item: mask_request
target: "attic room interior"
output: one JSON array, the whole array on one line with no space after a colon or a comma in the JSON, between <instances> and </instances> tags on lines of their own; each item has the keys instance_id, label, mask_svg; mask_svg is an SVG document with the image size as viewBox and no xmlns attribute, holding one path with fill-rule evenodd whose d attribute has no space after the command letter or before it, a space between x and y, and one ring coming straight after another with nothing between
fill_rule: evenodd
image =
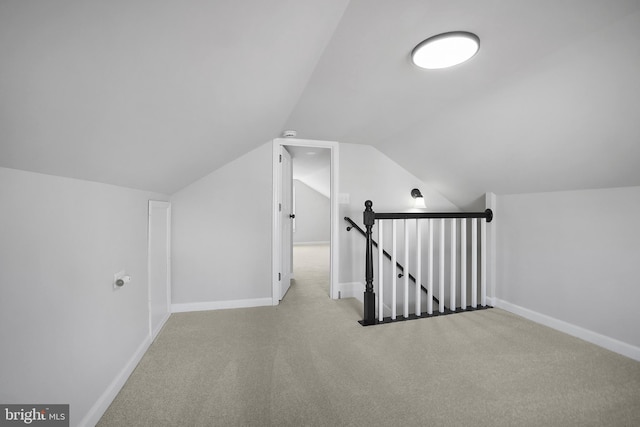
<instances>
[{"instance_id":1,"label":"attic room interior","mask_svg":"<svg viewBox=\"0 0 640 427\"><path fill-rule=\"evenodd\" d=\"M408 0L211 0L156 1L2 0L0 4L0 406L0 420L45 405L68 405L67 425L361 425L397 423L467 425L640 425L640 139L640 1ZM417 211L436 214L492 211L492 221L458 222L416 224L410 233L434 237L437 250L398 248L398 259L416 277L418 261L436 253L435 268L424 268L414 285L375 249L373 273L377 305L367 303L366 239L348 226L346 216L365 229L365 201L371 200L375 212L415 213L413 189L420 189L426 207ZM323 190L318 187L314 168L296 182L299 202L307 195L326 198L326 250L321 279L316 278L319 245L307 245L299 264L310 262L309 277L296 272L287 292L278 276L287 254L285 231L293 218L301 231L307 217L282 212L282 147L289 147L294 169L313 148L323 154ZM468 61L448 68L424 69L413 63L412 52L430 38L449 32L471 33L479 48ZM493 308L407 322L361 327L363 315L404 317L414 307L463 311L470 301ZM399 289L377 284L381 265ZM435 272L433 287L424 292L416 285ZM391 253L391 226L384 224L384 248ZM408 236L413 223L405 222L397 234ZM474 258L479 272L461 267ZM476 288L462 281L482 276Z\"/></svg>"}]
</instances>

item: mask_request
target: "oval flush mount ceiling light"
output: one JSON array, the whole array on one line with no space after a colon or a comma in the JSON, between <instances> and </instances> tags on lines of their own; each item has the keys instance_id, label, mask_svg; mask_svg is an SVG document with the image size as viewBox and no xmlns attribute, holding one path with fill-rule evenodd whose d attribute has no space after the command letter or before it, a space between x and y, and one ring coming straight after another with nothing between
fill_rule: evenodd
<instances>
[{"instance_id":1,"label":"oval flush mount ceiling light","mask_svg":"<svg viewBox=\"0 0 640 427\"><path fill-rule=\"evenodd\" d=\"M474 56L479 49L480 43L479 37L470 32L457 31L444 33L428 38L416 46L413 50L411 56L414 63L419 67L427 69L438 69L450 67L465 62Z\"/></svg>"}]
</instances>

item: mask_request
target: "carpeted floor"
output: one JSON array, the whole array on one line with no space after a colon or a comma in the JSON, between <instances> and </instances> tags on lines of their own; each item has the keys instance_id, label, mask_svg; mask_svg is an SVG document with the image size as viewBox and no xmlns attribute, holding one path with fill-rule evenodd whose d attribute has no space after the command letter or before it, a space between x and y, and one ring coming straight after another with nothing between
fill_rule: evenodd
<instances>
[{"instance_id":1,"label":"carpeted floor","mask_svg":"<svg viewBox=\"0 0 640 427\"><path fill-rule=\"evenodd\" d=\"M640 363L497 309L364 328L358 324L363 308L354 298L335 301L328 299L328 247L296 247L296 279L280 306L173 314L98 426L390 426L402 425L445 426L640 426Z\"/></svg>"}]
</instances>

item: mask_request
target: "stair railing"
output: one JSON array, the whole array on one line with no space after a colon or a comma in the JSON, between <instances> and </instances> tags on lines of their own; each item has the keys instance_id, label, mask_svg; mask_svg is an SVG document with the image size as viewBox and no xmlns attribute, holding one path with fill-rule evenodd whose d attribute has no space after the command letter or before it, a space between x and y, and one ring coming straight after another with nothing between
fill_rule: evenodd
<instances>
[{"instance_id":1,"label":"stair railing","mask_svg":"<svg viewBox=\"0 0 640 427\"><path fill-rule=\"evenodd\" d=\"M457 245L456 227L459 219L461 227L460 244L461 249L460 272L460 285L461 311L488 308L486 304L486 275L487 267L486 234L486 223L491 222L494 214L490 209L480 212L428 213L377 213L372 210L373 203L367 199L363 215L366 243L364 309L364 318L360 323L366 326L381 323L447 314L456 313L457 269L456 251ZM374 241L371 233L374 225L378 219L378 241L376 245L383 249L384 229L384 220L392 220L392 268L395 260L396 246L396 220L404 220L404 269L409 272L409 241L408 220L415 220L416 228L416 274L414 278L416 284L421 283L422 277L422 222L427 219L428 233L427 294L433 296L433 256L434 220L440 220L438 281L439 289L438 313L433 313L433 299L428 297L426 312L422 313L420 293L422 286L415 286L415 307L413 315L409 311L409 274L404 274L404 296L403 319L397 319L396 306L397 287L395 274L393 274L391 287L392 295L391 316L385 319L383 311L384 282L383 270L384 250L378 250L379 295L378 318L376 320L376 296L374 291L373 278L374 265L373 254ZM451 238L450 271L450 308L444 306L445 284L445 219L450 219ZM467 266L466 251L467 242L466 233L466 222L471 219L471 305L467 306L467 297L466 270ZM478 240L477 225L478 219L486 219L480 223L480 308L477 303L478 286Z\"/></svg>"},{"instance_id":2,"label":"stair railing","mask_svg":"<svg viewBox=\"0 0 640 427\"><path fill-rule=\"evenodd\" d=\"M361 235L366 238L366 232L356 223L349 217L344 217L344 220L350 224L345 230L349 231L354 228ZM404 277L404 266L397 261L395 263L396 269L400 271L400 272L397 276L398 279ZM386 250L382 249L383 256L388 260L392 262L393 258ZM419 285L422 292L428 295L427 289L422 282ZM408 277L410 281L417 285L417 282L415 278L412 274L409 274ZM372 239L372 243L374 247L380 249L377 241ZM440 304L439 299L432 295L432 299L436 304Z\"/></svg>"}]
</instances>

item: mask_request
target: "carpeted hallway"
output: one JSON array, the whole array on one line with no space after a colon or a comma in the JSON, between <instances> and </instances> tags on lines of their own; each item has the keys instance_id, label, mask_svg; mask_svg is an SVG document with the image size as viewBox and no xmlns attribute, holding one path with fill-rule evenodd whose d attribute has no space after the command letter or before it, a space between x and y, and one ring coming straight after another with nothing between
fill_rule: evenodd
<instances>
[{"instance_id":1,"label":"carpeted hallway","mask_svg":"<svg viewBox=\"0 0 640 427\"><path fill-rule=\"evenodd\" d=\"M640 426L640 363L497 309L364 328L357 323L362 314L362 304L352 299L333 301L328 298L328 248L320 246L296 247L295 266L296 279L280 306L173 314L98 426L392 426L405 424L427 426Z\"/></svg>"}]
</instances>

